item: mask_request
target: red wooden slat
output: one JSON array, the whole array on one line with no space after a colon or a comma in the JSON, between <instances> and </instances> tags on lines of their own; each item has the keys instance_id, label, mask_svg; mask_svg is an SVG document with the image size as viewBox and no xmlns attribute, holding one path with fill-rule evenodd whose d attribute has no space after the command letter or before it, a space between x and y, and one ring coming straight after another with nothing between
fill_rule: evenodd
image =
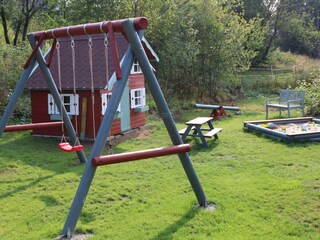
<instances>
[{"instance_id":1,"label":"red wooden slat","mask_svg":"<svg viewBox=\"0 0 320 240\"><path fill-rule=\"evenodd\" d=\"M119 56L116 42L114 32L114 28L112 22L109 22L107 26L108 27L108 31L110 36L110 42L112 51L114 67L115 67L116 75L117 80L120 80L122 77L121 69L120 67Z\"/></svg>"},{"instance_id":2,"label":"red wooden slat","mask_svg":"<svg viewBox=\"0 0 320 240\"><path fill-rule=\"evenodd\" d=\"M117 154L110 155L98 157L93 158L92 164L95 166L107 165L112 164L125 162L150 158L152 158L169 155L188 152L191 150L191 146L188 144L180 144L182 145L178 145L169 147L158 148L152 149L133 152Z\"/></svg>"},{"instance_id":3,"label":"red wooden slat","mask_svg":"<svg viewBox=\"0 0 320 240\"><path fill-rule=\"evenodd\" d=\"M62 122L48 122L46 123L40 123L26 124L14 125L6 126L4 130L4 132L22 131L27 130L31 130L45 128L49 128L54 127L61 126Z\"/></svg>"},{"instance_id":4,"label":"red wooden slat","mask_svg":"<svg viewBox=\"0 0 320 240\"><path fill-rule=\"evenodd\" d=\"M123 32L123 22L127 19L121 19L123 20L105 21L101 22L84 24L80 25L65 27L52 29L45 31L41 31L33 33L37 40L45 33L45 39L61 38L64 37L73 36L88 35L95 34L108 33L108 23L110 22L112 23L114 32ZM133 18L131 19L136 30L141 30L146 29L148 25L148 21L146 18L142 17L136 17L138 18Z\"/></svg>"}]
</instances>

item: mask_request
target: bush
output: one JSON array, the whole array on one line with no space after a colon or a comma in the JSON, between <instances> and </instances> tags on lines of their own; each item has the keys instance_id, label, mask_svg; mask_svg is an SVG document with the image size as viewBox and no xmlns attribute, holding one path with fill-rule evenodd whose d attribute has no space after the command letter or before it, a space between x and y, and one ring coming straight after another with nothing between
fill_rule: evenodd
<instances>
[{"instance_id":1,"label":"bush","mask_svg":"<svg viewBox=\"0 0 320 240\"><path fill-rule=\"evenodd\" d=\"M30 51L26 46L22 45L18 47L13 46L5 44L0 44L0 116L4 110L7 105L10 98L19 78L23 71L23 64L27 57L27 55ZM25 109L29 109L29 101L21 100L18 105L15 111L14 115L17 115L20 119L21 115L28 116L28 110L26 111Z\"/></svg>"},{"instance_id":2,"label":"bush","mask_svg":"<svg viewBox=\"0 0 320 240\"><path fill-rule=\"evenodd\" d=\"M309 74L309 79L307 80L298 81L296 89L299 90L305 90L305 103L307 114L313 116L319 116L320 114L320 71L316 71L318 72L313 72Z\"/></svg>"}]
</instances>

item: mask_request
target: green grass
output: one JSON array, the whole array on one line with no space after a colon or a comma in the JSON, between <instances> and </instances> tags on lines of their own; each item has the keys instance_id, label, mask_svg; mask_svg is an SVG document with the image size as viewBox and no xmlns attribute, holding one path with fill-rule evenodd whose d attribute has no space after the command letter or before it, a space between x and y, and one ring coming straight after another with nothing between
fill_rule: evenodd
<instances>
[{"instance_id":1,"label":"green grass","mask_svg":"<svg viewBox=\"0 0 320 240\"><path fill-rule=\"evenodd\" d=\"M193 148L190 157L209 201L216 204L216 211L208 211L196 208L196 198L177 157L173 156L100 167L97 171L76 228L77 233L91 233L90 239L164 239L289 239L320 239L320 148L319 143L290 143L278 142L255 134L243 132L243 121L264 119L264 108L260 101L238 103L242 110L242 115L236 115L214 122L215 126L223 128L218 141L210 140L208 149L202 148L198 140L189 141ZM33 137L25 132L4 134L0 141L0 239L54 239L60 234L84 169L84 165L80 165L74 155L60 152L56 146L56 140ZM170 145L169 138L163 125L156 117L150 117L148 121L151 135L129 139L117 145L113 150L117 153ZM184 121L199 116L207 116L211 111L190 109L179 114L176 118L178 128L184 128Z\"/></svg>"}]
</instances>

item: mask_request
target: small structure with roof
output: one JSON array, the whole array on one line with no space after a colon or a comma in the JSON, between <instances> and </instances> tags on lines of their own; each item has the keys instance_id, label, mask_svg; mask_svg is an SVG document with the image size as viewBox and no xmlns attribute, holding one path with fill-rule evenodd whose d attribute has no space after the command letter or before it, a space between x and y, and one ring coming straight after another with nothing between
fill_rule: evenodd
<instances>
[{"instance_id":1,"label":"small structure with roof","mask_svg":"<svg viewBox=\"0 0 320 240\"><path fill-rule=\"evenodd\" d=\"M111 43L107 41L102 34L91 37L91 42L88 44L88 37L83 36L75 37L73 42L68 38L63 38L59 40L60 62L57 61L57 51L54 53L53 60L50 66L51 72L58 88L59 86L58 78L60 73L61 83L62 101L66 109L76 131L81 139L94 139L108 105L108 102L112 93L113 86L117 80L115 74L112 77L110 74L115 72L115 66L112 55L112 49L107 45ZM129 76L128 83L124 92L109 134L111 136L144 126L146 123L146 117L145 113L148 109L146 101L146 94L144 77L138 63L134 62L131 72ZM25 88L30 90L32 123L37 123L55 121L62 121L61 116L42 74L39 68L30 77ZM62 136L62 131L61 127L53 127L49 128L33 129L32 133L36 135L53 136ZM119 59L122 59L129 44L121 34L115 34L116 41ZM144 38L143 45L147 54L149 59L158 61L158 57ZM92 56L90 62L90 47ZM105 50L107 54L102 54Z\"/></svg>"}]
</instances>

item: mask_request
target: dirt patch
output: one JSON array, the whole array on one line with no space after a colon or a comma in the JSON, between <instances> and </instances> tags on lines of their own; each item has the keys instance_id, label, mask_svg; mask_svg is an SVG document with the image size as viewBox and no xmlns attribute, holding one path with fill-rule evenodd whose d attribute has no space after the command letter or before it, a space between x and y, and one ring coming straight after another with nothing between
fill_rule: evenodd
<instances>
[{"instance_id":1,"label":"dirt patch","mask_svg":"<svg viewBox=\"0 0 320 240\"><path fill-rule=\"evenodd\" d=\"M148 126L145 126L134 129L132 129L130 130L114 136L111 136L110 140L108 140L106 144L106 148L110 147L108 146L109 142L112 146L115 146L127 140L135 138L136 139L142 139L151 135L153 127ZM91 151L92 148L94 143L93 141L85 141L87 142L82 142L85 148ZM73 164L77 165L78 163L78 159L76 158Z\"/></svg>"},{"instance_id":2,"label":"dirt patch","mask_svg":"<svg viewBox=\"0 0 320 240\"><path fill-rule=\"evenodd\" d=\"M73 238L69 238L65 236L59 237L55 240L89 240L89 238L93 235L91 234L75 234L71 237Z\"/></svg>"},{"instance_id":3,"label":"dirt patch","mask_svg":"<svg viewBox=\"0 0 320 240\"><path fill-rule=\"evenodd\" d=\"M144 126L139 128L133 129L123 133L112 137L110 143L114 146L120 143L133 138L140 139L142 139L152 134L152 128L148 126Z\"/></svg>"}]
</instances>

